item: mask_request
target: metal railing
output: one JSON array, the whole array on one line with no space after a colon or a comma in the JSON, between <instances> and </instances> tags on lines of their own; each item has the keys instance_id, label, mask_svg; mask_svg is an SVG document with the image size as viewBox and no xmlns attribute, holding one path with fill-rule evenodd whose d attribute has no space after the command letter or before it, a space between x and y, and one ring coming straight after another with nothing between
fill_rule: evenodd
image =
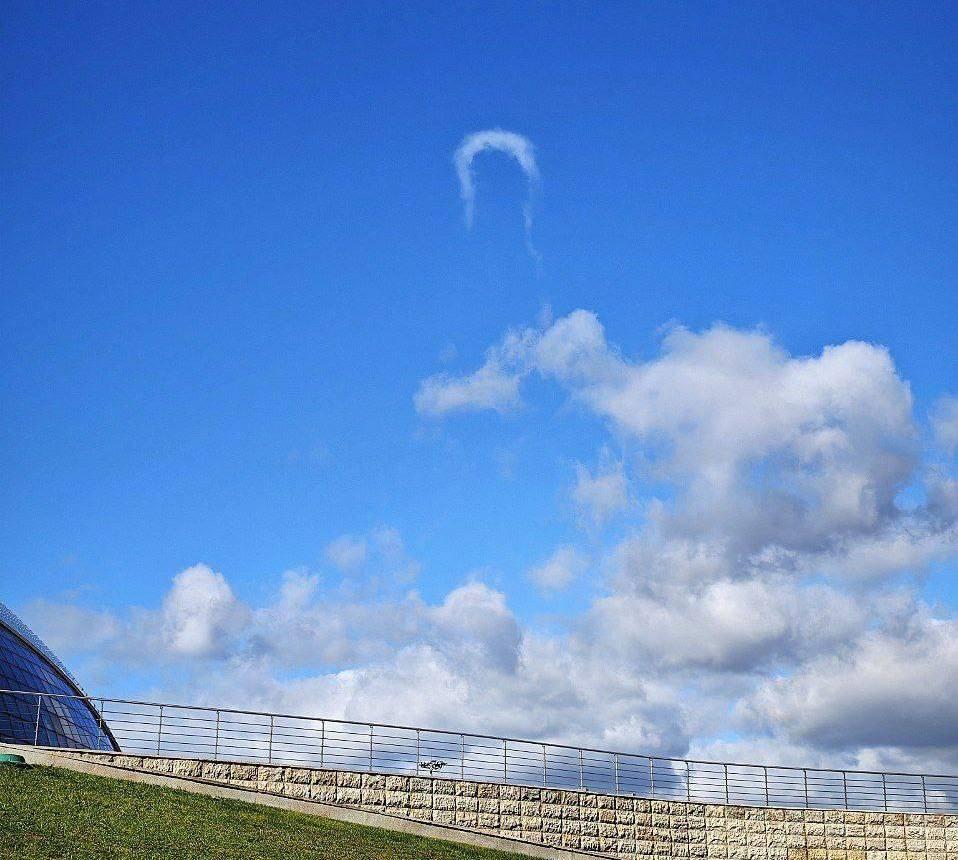
<instances>
[{"instance_id":1,"label":"metal railing","mask_svg":"<svg viewBox=\"0 0 958 860\"><path fill-rule=\"evenodd\" d=\"M12 720L21 720L28 730L19 735L21 742L35 742L20 696L34 708L37 727L45 699L82 699L96 708L123 753L393 774L420 775L691 802L780 807L946 813L958 813L958 775L942 775L801 768L669 758L527 740L405 726L210 707L0 690L0 741L7 735L17 736ZM103 749L91 742L87 748Z\"/></svg>"}]
</instances>

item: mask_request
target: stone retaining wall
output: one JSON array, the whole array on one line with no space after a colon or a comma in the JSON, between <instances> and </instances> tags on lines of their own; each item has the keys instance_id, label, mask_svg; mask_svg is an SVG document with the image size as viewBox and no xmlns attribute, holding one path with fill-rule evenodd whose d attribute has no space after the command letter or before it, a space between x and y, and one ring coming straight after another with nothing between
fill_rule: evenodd
<instances>
[{"instance_id":1,"label":"stone retaining wall","mask_svg":"<svg viewBox=\"0 0 958 860\"><path fill-rule=\"evenodd\" d=\"M415 777L156 757L86 753L82 756L129 769L160 773L445 825L614 858L765 860L958 860L958 816L951 815L761 808L663 801L571 791L425 777Z\"/></svg>"}]
</instances>

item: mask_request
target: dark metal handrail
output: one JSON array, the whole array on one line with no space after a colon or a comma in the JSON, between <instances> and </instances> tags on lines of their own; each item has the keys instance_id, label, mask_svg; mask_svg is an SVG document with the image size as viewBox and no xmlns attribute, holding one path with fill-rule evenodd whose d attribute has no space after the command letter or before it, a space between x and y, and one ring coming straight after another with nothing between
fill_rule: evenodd
<instances>
[{"instance_id":1,"label":"dark metal handrail","mask_svg":"<svg viewBox=\"0 0 958 860\"><path fill-rule=\"evenodd\" d=\"M0 690L0 741L3 720L23 719L4 702L9 697L26 696L36 700L37 726L43 699L81 699L97 709L123 753L314 767L342 770L422 775L693 802L803 808L958 813L958 775L793 767L655 756L515 738L402 725L170 703L6 690Z\"/></svg>"}]
</instances>

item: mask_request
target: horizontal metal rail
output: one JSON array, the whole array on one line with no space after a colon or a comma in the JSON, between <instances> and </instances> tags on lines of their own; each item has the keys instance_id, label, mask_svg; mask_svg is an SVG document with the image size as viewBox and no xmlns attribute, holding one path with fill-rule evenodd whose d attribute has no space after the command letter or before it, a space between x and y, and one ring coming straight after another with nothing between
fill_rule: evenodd
<instances>
[{"instance_id":1,"label":"horizontal metal rail","mask_svg":"<svg viewBox=\"0 0 958 860\"><path fill-rule=\"evenodd\" d=\"M94 707L124 753L394 774L421 775L691 802L800 808L958 813L958 775L801 768L672 758L565 745L524 739L329 718L131 700L0 690L0 739L37 744L42 717L53 711L61 721L70 719L71 709L55 706L58 699L81 699ZM103 749L99 736L83 748Z\"/></svg>"}]
</instances>

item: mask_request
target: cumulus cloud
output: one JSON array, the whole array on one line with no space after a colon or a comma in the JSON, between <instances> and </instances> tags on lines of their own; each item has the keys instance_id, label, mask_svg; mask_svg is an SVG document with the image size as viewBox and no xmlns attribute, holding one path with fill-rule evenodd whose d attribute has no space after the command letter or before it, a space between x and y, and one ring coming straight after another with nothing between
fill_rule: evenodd
<instances>
[{"instance_id":1,"label":"cumulus cloud","mask_svg":"<svg viewBox=\"0 0 958 860\"><path fill-rule=\"evenodd\" d=\"M569 587L585 570L589 560L572 546L560 546L553 552L551 556L540 564L531 568L528 573L529 580L543 593L550 593L560 591Z\"/></svg>"},{"instance_id":2,"label":"cumulus cloud","mask_svg":"<svg viewBox=\"0 0 958 860\"><path fill-rule=\"evenodd\" d=\"M533 373L559 382L575 400L608 422L616 432L640 445L651 478L667 480L681 498L666 526L675 534L718 535L735 556L773 549L781 553L829 550L846 540L890 528L901 516L895 497L913 475L917 462L917 434L911 417L911 394L884 348L855 341L825 348L819 356L790 356L763 331L742 331L719 325L698 333L676 327L664 337L660 356L647 361L630 361L608 342L596 315L580 309L542 329L511 331L489 353L481 371L494 368L498 377L510 380L510 403L514 402L523 380ZM484 406L478 398L461 397L472 376L427 379L431 402L445 402L444 412ZM445 390L461 395L443 400Z\"/></svg>"},{"instance_id":3,"label":"cumulus cloud","mask_svg":"<svg viewBox=\"0 0 958 860\"><path fill-rule=\"evenodd\" d=\"M452 412L492 410L502 413L515 409L520 403L519 390L521 375L514 369L524 347L520 335L513 336L509 334L502 342L487 351L484 363L473 373L457 377L445 372L428 378L422 382L415 396L415 406L420 415L439 416Z\"/></svg>"},{"instance_id":4,"label":"cumulus cloud","mask_svg":"<svg viewBox=\"0 0 958 860\"><path fill-rule=\"evenodd\" d=\"M958 687L958 620L932 618L919 611L903 631L868 632L847 649L812 660L790 676L769 681L754 696L747 706L770 726L796 741L835 750L864 747L897 749L934 748L954 766L958 764L958 698L953 694Z\"/></svg>"},{"instance_id":5,"label":"cumulus cloud","mask_svg":"<svg viewBox=\"0 0 958 860\"><path fill-rule=\"evenodd\" d=\"M343 534L327 544L324 553L325 559L341 572L347 574L354 574L360 571L371 572L382 579L401 584L407 584L419 574L420 564L407 555L402 537L396 529L388 526L380 526L363 535Z\"/></svg>"},{"instance_id":6,"label":"cumulus cloud","mask_svg":"<svg viewBox=\"0 0 958 860\"><path fill-rule=\"evenodd\" d=\"M697 333L677 326L664 333L658 355L634 360L610 342L595 314L579 309L563 317L509 332L488 351L480 372L508 381L510 410L520 406L525 381L533 376L556 383L580 409L603 420L638 472L630 476L624 462L578 469L572 496L583 520L600 523L628 503L631 483L659 488L642 500L642 518L621 541L605 549L603 588L561 646L583 663L604 665L641 680L644 690L683 691L691 705L682 714L696 749L708 749L710 733L740 732L742 749L801 751L812 762L836 755L846 765L891 766L956 760L958 743L945 729L939 694L930 692L933 665L939 662L950 685L952 619L947 609L929 607L920 597L921 579L937 566L958 560L958 482L944 467L927 468L909 389L884 347L856 341L830 345L813 355L790 355L766 332L715 325ZM427 379L432 402L445 402L441 413L490 407L468 392L470 374ZM852 686L860 718L843 721L844 706L817 704L840 699L842 687L860 670L875 698ZM931 413L937 444L952 447L952 401L945 397ZM888 708L897 733L868 716L901 686L911 717ZM566 566L549 561L531 579L564 580ZM917 660L919 682L904 683L907 661ZM907 742L925 728L932 742ZM912 629L918 617L926 619L921 636Z\"/></svg>"},{"instance_id":7,"label":"cumulus cloud","mask_svg":"<svg viewBox=\"0 0 958 860\"><path fill-rule=\"evenodd\" d=\"M247 610L237 599L223 575L200 563L183 571L174 578L172 587L165 597L162 612L162 636L172 653L188 657L210 657L221 656L228 650L231 637L237 634L247 620Z\"/></svg>"},{"instance_id":8,"label":"cumulus cloud","mask_svg":"<svg viewBox=\"0 0 958 860\"><path fill-rule=\"evenodd\" d=\"M578 467L573 496L583 516L602 523L643 492L616 537L590 530L589 560L563 540L526 577L545 593L582 582L583 601L566 616L553 610L543 622L528 597L474 577L422 596L409 585L417 568L397 531L386 527L334 540L325 555L337 572L297 570L278 576L257 606L241 601L224 575L200 565L176 575L160 606L90 616L99 633L65 650L99 656L104 672L124 673L131 664L157 671L156 690L171 698L404 723L420 723L673 755L693 752L805 764L944 769L958 765L952 690L958 682L958 637L954 612L922 598L922 579L958 560L958 481L936 451L923 451L908 386L882 347L854 341L828 346L813 355L791 355L766 332L717 325L698 332L673 327L655 355L639 360L610 342L597 316L583 310L510 332L488 350L477 372L425 379L415 403L422 414L445 415L469 409L516 410L529 377L552 383L598 427L596 468ZM64 607L59 643L81 634L85 615ZM939 409L938 443L948 441L948 406ZM42 610L54 620L59 608L49 603ZM623 453L610 463L609 448Z\"/></svg>"},{"instance_id":9,"label":"cumulus cloud","mask_svg":"<svg viewBox=\"0 0 958 860\"><path fill-rule=\"evenodd\" d=\"M354 571L365 563L367 555L367 548L365 539L346 534L339 537L330 542L325 549L325 556L330 563L343 572Z\"/></svg>"},{"instance_id":10,"label":"cumulus cloud","mask_svg":"<svg viewBox=\"0 0 958 860\"><path fill-rule=\"evenodd\" d=\"M958 397L947 395L939 398L932 411L932 427L938 444L948 452L953 453L958 449Z\"/></svg>"},{"instance_id":11,"label":"cumulus cloud","mask_svg":"<svg viewBox=\"0 0 958 860\"><path fill-rule=\"evenodd\" d=\"M778 576L764 580L731 581L719 580L697 589L667 587L654 594L619 593L599 599L593 607L590 620L594 635L602 640L600 650L630 654L633 660L671 668L700 667L722 672L752 672L759 669L791 664L850 641L867 628L871 617L867 607L850 595L824 585L800 585Z\"/></svg>"},{"instance_id":12,"label":"cumulus cloud","mask_svg":"<svg viewBox=\"0 0 958 860\"><path fill-rule=\"evenodd\" d=\"M622 464L616 463L592 473L585 465L576 464L576 479L572 492L573 501L580 520L600 527L629 506L629 483Z\"/></svg>"},{"instance_id":13,"label":"cumulus cloud","mask_svg":"<svg viewBox=\"0 0 958 860\"><path fill-rule=\"evenodd\" d=\"M523 207L523 212L527 247L534 258L539 256L531 244L532 212L532 199L539 183L539 173L532 142L522 135L500 129L491 129L467 134L454 153L454 162L458 178L466 225L471 228L474 220L476 189L473 161L481 153L488 150L502 152L515 160L525 175L528 186L528 195Z\"/></svg>"}]
</instances>

